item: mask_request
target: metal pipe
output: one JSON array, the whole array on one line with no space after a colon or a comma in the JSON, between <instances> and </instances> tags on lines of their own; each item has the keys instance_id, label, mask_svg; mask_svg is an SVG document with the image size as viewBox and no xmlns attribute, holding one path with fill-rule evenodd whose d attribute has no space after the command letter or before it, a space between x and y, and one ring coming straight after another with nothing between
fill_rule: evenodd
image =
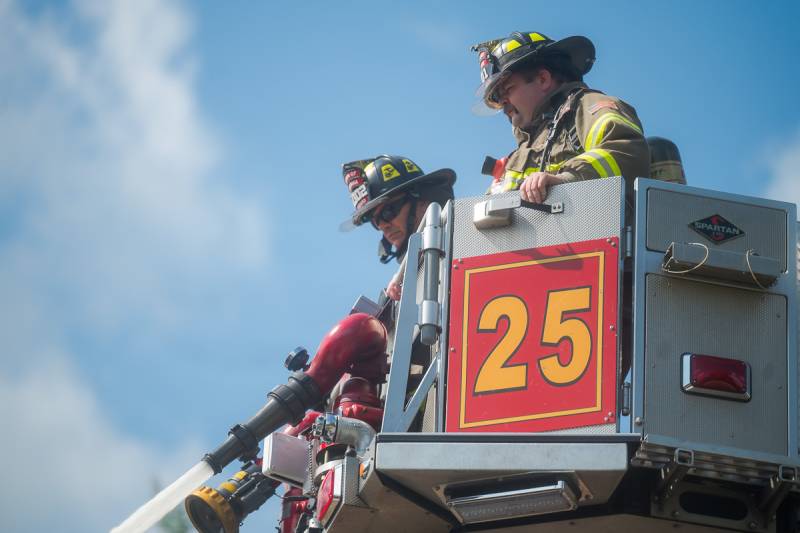
<instances>
[{"instance_id":1,"label":"metal pipe","mask_svg":"<svg viewBox=\"0 0 800 533\"><path fill-rule=\"evenodd\" d=\"M318 417L313 429L314 435L320 437L323 441L328 442L346 444L354 447L358 455L363 455L368 448L375 436L375 431L370 425L363 421L356 419L342 416L330 413Z\"/></svg>"}]
</instances>

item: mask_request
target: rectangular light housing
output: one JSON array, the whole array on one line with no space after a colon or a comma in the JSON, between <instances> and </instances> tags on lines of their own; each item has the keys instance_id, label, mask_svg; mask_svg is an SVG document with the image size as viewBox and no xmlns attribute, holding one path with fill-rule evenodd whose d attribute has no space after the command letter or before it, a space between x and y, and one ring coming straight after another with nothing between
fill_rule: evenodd
<instances>
[{"instance_id":1,"label":"rectangular light housing","mask_svg":"<svg viewBox=\"0 0 800 533\"><path fill-rule=\"evenodd\" d=\"M278 432L274 432L264 439L264 448L262 468L263 474L273 479L298 487L302 487L307 475L309 450L309 443L305 439Z\"/></svg>"},{"instance_id":2,"label":"rectangular light housing","mask_svg":"<svg viewBox=\"0 0 800 533\"><path fill-rule=\"evenodd\" d=\"M453 512L462 523L466 524L552 513L572 510L577 507L577 500L574 493L565 481L560 480L554 483L542 486L517 489L498 492L489 492L460 497L448 498L446 502Z\"/></svg>"},{"instance_id":3,"label":"rectangular light housing","mask_svg":"<svg viewBox=\"0 0 800 533\"><path fill-rule=\"evenodd\" d=\"M749 401L751 397L751 372L749 364L739 360L708 355L691 353L683 353L682 358L682 390L687 393L705 395L739 401Z\"/></svg>"}]
</instances>

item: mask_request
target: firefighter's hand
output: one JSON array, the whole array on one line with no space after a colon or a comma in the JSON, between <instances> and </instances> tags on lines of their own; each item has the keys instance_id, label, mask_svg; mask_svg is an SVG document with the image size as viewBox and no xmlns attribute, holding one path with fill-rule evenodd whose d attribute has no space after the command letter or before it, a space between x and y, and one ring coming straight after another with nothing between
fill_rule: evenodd
<instances>
[{"instance_id":1,"label":"firefighter's hand","mask_svg":"<svg viewBox=\"0 0 800 533\"><path fill-rule=\"evenodd\" d=\"M393 281L389 283L386 289L386 293L389 298L395 301L399 301L401 296L402 290L402 283Z\"/></svg>"},{"instance_id":2,"label":"firefighter's hand","mask_svg":"<svg viewBox=\"0 0 800 533\"><path fill-rule=\"evenodd\" d=\"M545 172L535 172L526 177L519 189L522 200L537 203L543 203L547 196L547 190L550 186L562 183L566 180L557 175Z\"/></svg>"}]
</instances>

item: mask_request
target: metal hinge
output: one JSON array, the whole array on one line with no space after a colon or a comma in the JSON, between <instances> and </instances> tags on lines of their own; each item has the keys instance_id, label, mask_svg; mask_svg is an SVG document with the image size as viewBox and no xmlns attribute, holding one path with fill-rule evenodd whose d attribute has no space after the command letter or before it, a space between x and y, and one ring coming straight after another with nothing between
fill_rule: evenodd
<instances>
[{"instance_id":1,"label":"metal hinge","mask_svg":"<svg viewBox=\"0 0 800 533\"><path fill-rule=\"evenodd\" d=\"M631 394L632 390L631 383L628 382L624 382L622 388L622 397L621 416L629 416L631 407Z\"/></svg>"},{"instance_id":2,"label":"metal hinge","mask_svg":"<svg viewBox=\"0 0 800 533\"><path fill-rule=\"evenodd\" d=\"M626 226L624 229L625 234L624 239L624 258L631 258L633 255L633 230L632 226Z\"/></svg>"}]
</instances>

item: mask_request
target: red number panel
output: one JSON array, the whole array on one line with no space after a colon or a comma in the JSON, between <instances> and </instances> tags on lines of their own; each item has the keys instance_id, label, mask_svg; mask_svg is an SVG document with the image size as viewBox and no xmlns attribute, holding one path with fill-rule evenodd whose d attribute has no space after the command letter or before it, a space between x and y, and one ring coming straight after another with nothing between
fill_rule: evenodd
<instances>
[{"instance_id":1,"label":"red number panel","mask_svg":"<svg viewBox=\"0 0 800 533\"><path fill-rule=\"evenodd\" d=\"M453 260L451 286L446 431L526 432L545 431L608 423L615 421L618 287L618 239L612 238Z\"/></svg>"}]
</instances>

